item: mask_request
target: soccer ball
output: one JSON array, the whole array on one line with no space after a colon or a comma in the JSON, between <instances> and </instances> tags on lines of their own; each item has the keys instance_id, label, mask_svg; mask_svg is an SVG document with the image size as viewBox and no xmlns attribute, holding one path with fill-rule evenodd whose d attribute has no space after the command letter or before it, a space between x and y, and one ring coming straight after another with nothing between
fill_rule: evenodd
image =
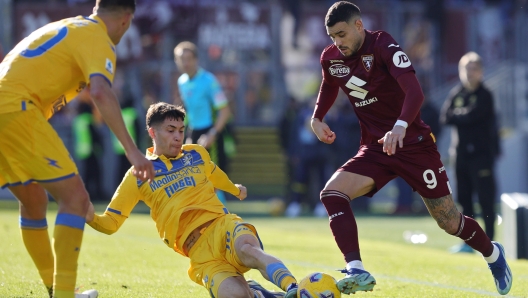
<instances>
[{"instance_id":1,"label":"soccer ball","mask_svg":"<svg viewBox=\"0 0 528 298\"><path fill-rule=\"evenodd\" d=\"M298 286L298 291L297 296L300 298L340 298L341 294L337 287L335 279L331 276L325 273L317 272L311 274L307 276L301 280Z\"/></svg>"}]
</instances>

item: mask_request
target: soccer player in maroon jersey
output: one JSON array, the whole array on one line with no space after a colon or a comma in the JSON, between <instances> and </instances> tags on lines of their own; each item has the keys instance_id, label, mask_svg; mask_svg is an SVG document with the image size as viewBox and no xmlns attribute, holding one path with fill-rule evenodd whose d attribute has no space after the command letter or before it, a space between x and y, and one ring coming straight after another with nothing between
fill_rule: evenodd
<instances>
[{"instance_id":1,"label":"soccer player in maroon jersey","mask_svg":"<svg viewBox=\"0 0 528 298\"><path fill-rule=\"evenodd\" d=\"M492 272L498 292L503 295L508 293L512 284L512 274L506 262L503 247L498 243L491 241L476 221L461 214L457 209L453 200L448 178L430 129L420 118L420 109L424 96L410 60L395 40L385 31L370 31L364 29L359 8L350 2L340 1L331 6L326 15L325 26L333 44L325 48L321 56L323 78L311 123L314 132L320 141L330 144L338 137L322 120L335 100L340 88L347 94L360 122L361 130L361 143L358 153L337 170L321 192L321 200L328 212L332 233L347 263L344 278L338 281L338 288L345 294L372 290L376 282L373 276L364 269L361 259L356 221L349 203L353 199L362 195L371 196L396 176L400 176L420 194L430 213L444 231L459 238L482 254Z\"/></svg>"}]
</instances>

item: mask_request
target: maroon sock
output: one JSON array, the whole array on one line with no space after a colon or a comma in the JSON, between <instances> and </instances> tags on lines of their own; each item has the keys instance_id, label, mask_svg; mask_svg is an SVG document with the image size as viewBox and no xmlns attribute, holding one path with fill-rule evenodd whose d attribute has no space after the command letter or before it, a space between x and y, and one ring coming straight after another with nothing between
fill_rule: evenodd
<instances>
[{"instance_id":1,"label":"maroon sock","mask_svg":"<svg viewBox=\"0 0 528 298\"><path fill-rule=\"evenodd\" d=\"M489 257L492 253L494 248L492 243L490 239L476 221L472 218L461 214L461 221L458 230L458 232L453 235L460 238L471 247L476 250L480 252L485 257Z\"/></svg>"},{"instance_id":2,"label":"maroon sock","mask_svg":"<svg viewBox=\"0 0 528 298\"><path fill-rule=\"evenodd\" d=\"M331 230L334 236L334 238L347 263L354 260L361 260L359 246L358 233L356 221L350 205L350 198L343 193L333 190L326 190L321 192L321 201L325 207L329 216Z\"/></svg>"}]
</instances>

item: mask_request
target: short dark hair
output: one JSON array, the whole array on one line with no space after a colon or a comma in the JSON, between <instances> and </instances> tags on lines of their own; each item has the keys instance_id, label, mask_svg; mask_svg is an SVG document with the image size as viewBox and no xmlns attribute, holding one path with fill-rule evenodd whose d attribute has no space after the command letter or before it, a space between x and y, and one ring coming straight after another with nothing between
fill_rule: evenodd
<instances>
[{"instance_id":1,"label":"short dark hair","mask_svg":"<svg viewBox=\"0 0 528 298\"><path fill-rule=\"evenodd\" d=\"M185 111L183 107L170 104L163 102L156 102L158 103L151 104L147 112L146 119L146 125L148 129L158 124L163 123L167 119L184 120L186 115Z\"/></svg>"},{"instance_id":2,"label":"short dark hair","mask_svg":"<svg viewBox=\"0 0 528 298\"><path fill-rule=\"evenodd\" d=\"M361 17L361 12L359 7L352 3L347 1L340 1L333 4L329 9L326 15L325 20L325 24L327 27L331 27L340 22L348 22L351 18L356 17Z\"/></svg>"},{"instance_id":3,"label":"short dark hair","mask_svg":"<svg viewBox=\"0 0 528 298\"><path fill-rule=\"evenodd\" d=\"M184 52L186 50L191 52L195 58L198 58L198 53L197 46L193 43L189 41L184 41L182 42L181 42L175 47L174 52L175 58L179 55L183 54L183 50Z\"/></svg>"},{"instance_id":4,"label":"short dark hair","mask_svg":"<svg viewBox=\"0 0 528 298\"><path fill-rule=\"evenodd\" d=\"M106 11L114 11L124 9L129 9L133 12L135 12L136 6L136 1L134 0L96 0L96 6L100 9Z\"/></svg>"}]
</instances>

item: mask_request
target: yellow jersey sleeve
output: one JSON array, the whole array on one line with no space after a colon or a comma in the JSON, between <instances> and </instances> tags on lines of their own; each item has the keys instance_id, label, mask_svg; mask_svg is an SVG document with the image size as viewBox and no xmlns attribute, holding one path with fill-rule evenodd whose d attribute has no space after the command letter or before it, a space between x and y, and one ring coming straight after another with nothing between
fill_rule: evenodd
<instances>
[{"instance_id":1,"label":"yellow jersey sleeve","mask_svg":"<svg viewBox=\"0 0 528 298\"><path fill-rule=\"evenodd\" d=\"M123 180L116 191L111 201L103 215L95 215L94 220L88 224L93 228L99 231L107 234L111 234L117 231L124 222L129 216L135 206L142 198L142 196L138 188L137 178L129 170L126 174Z\"/></svg>"},{"instance_id":2,"label":"yellow jersey sleeve","mask_svg":"<svg viewBox=\"0 0 528 298\"><path fill-rule=\"evenodd\" d=\"M115 46L109 42L107 38L102 38L100 31L85 31L86 33L83 40L78 43L77 50L73 53L74 57L80 68L86 82L89 82L93 76L101 76L107 80L110 85L112 85L115 73L116 57ZM94 17L92 21L99 22L103 22L98 17Z\"/></svg>"},{"instance_id":3,"label":"yellow jersey sleeve","mask_svg":"<svg viewBox=\"0 0 528 298\"><path fill-rule=\"evenodd\" d=\"M15 46L6 56L0 64L0 114L36 108L48 119L77 96L81 92L94 76L103 76L111 85L114 78L116 59L115 47L107 32L106 24L97 15L86 17L80 16L61 20L48 24L35 31Z\"/></svg>"},{"instance_id":4,"label":"yellow jersey sleeve","mask_svg":"<svg viewBox=\"0 0 528 298\"><path fill-rule=\"evenodd\" d=\"M196 146L197 150L202 157L205 167L205 171L207 178L211 181L215 188L228 192L236 196L240 194L240 191L229 178L225 172L221 169L212 161L208 152L204 147L200 146Z\"/></svg>"}]
</instances>

